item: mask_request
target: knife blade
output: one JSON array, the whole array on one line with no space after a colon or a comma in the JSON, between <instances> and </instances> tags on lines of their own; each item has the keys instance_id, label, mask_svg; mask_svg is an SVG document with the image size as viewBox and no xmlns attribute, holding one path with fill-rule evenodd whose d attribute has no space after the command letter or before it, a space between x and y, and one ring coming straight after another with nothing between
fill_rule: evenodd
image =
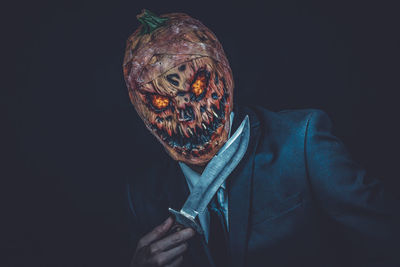
<instances>
[{"instance_id":1,"label":"knife blade","mask_svg":"<svg viewBox=\"0 0 400 267\"><path fill-rule=\"evenodd\" d=\"M228 140L224 145L207 165L202 174L199 180L195 185L193 189L180 211L169 208L169 212L175 217L176 223L183 225L185 227L190 227L197 231L199 234L203 234L203 231L196 219L198 215L204 212L214 195L245 154L248 144L250 136L250 123L247 115L234 134Z\"/></svg>"}]
</instances>

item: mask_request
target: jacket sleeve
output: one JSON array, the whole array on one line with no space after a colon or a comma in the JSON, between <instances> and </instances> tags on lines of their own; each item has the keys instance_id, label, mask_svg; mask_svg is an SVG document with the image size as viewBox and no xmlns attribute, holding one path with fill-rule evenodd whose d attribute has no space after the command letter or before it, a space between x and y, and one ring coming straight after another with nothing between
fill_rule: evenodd
<instances>
[{"instance_id":1,"label":"jacket sleeve","mask_svg":"<svg viewBox=\"0 0 400 267\"><path fill-rule=\"evenodd\" d=\"M323 111L315 111L310 115L307 125L305 141L305 154L308 176L315 202L323 215L329 222L330 231L335 233L336 242L346 251L342 256L349 266L400 266L398 255L400 251L399 216L399 201L385 193L381 181L369 176L366 171L352 160L341 141L331 134L331 121Z\"/></svg>"}]
</instances>

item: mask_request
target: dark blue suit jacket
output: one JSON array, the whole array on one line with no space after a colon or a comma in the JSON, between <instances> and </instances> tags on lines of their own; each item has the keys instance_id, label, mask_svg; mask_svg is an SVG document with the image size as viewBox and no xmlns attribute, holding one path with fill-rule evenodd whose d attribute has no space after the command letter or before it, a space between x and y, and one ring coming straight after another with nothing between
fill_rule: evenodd
<instances>
[{"instance_id":1,"label":"dark blue suit jacket","mask_svg":"<svg viewBox=\"0 0 400 267\"><path fill-rule=\"evenodd\" d=\"M259 107L235 109L234 131L247 113L250 117L251 133L250 143L245 156L228 179L229 209L229 230L230 266L377 266L400 266L396 258L400 252L399 237L398 202L394 199L387 199L380 182L368 176L365 171L352 160L342 143L331 134L331 122L325 113L317 110L307 110L285 111L275 113ZM131 228L133 244L144 234L162 222L168 215L168 206L179 210L189 194L185 179L177 163L170 159L165 159L151 169L137 175L128 181L128 195L132 224ZM185 256L185 266L213 266L208 250L203 240L198 236L191 240L189 250Z\"/></svg>"}]
</instances>

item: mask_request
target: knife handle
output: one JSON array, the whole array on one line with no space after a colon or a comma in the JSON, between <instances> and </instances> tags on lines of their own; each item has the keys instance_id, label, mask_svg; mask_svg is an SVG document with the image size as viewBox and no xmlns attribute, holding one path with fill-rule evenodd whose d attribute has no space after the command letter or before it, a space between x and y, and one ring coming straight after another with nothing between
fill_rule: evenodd
<instances>
[{"instance_id":1,"label":"knife handle","mask_svg":"<svg viewBox=\"0 0 400 267\"><path fill-rule=\"evenodd\" d=\"M169 208L169 211L173 216L175 220L175 224L172 228L178 229L179 230L189 227L193 229L198 233L201 235L203 234L203 231L200 225L192 218L188 216L187 216L181 212L179 212L171 208Z\"/></svg>"}]
</instances>

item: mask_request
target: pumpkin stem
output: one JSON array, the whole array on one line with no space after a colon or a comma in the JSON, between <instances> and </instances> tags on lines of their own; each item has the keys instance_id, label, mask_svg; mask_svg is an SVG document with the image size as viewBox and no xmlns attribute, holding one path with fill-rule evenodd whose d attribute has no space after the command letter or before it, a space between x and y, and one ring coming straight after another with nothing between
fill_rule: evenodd
<instances>
[{"instance_id":1,"label":"pumpkin stem","mask_svg":"<svg viewBox=\"0 0 400 267\"><path fill-rule=\"evenodd\" d=\"M141 14L137 15L137 19L141 22L143 26L141 32L142 36L144 34L148 34L152 32L158 28L164 25L168 18L162 18L149 11L150 10L143 9Z\"/></svg>"}]
</instances>

